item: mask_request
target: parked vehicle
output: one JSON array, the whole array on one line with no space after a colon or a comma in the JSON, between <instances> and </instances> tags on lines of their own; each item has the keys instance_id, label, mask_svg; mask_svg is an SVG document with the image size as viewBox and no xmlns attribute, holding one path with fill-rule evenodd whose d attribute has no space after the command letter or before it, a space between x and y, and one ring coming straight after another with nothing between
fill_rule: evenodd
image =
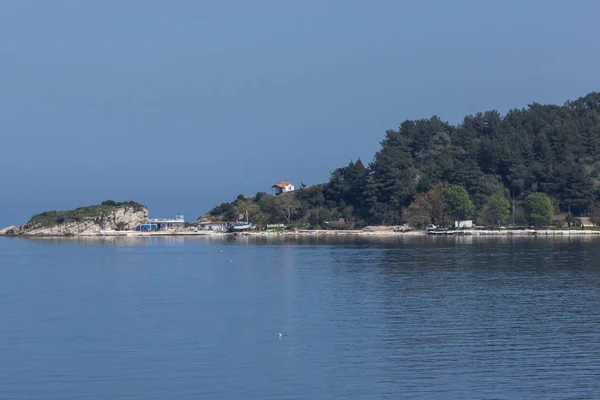
<instances>
[{"instance_id":1,"label":"parked vehicle","mask_svg":"<svg viewBox=\"0 0 600 400\"><path fill-rule=\"evenodd\" d=\"M430 224L424 227L425 230L433 230L437 229L437 226L433 224Z\"/></svg>"}]
</instances>

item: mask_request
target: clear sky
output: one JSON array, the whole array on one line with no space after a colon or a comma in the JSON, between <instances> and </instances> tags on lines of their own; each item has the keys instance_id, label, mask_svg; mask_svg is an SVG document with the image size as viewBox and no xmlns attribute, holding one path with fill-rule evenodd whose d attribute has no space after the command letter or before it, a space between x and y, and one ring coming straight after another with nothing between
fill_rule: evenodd
<instances>
[{"instance_id":1,"label":"clear sky","mask_svg":"<svg viewBox=\"0 0 600 400\"><path fill-rule=\"evenodd\" d=\"M34 213L98 203L107 199L137 201L147 205L152 216L161 217L183 214L191 221L219 203L231 200L240 193L252 195L282 180L312 184L327 181L332 170L358 157L370 162L387 128L396 129L403 120L437 115L453 123L479 110L496 109L501 112L535 102L560 103L599 89L600 2L596 0L455 1L345 0L222 0L18 1L4 2L0 11L0 226L24 223Z\"/></svg>"}]
</instances>

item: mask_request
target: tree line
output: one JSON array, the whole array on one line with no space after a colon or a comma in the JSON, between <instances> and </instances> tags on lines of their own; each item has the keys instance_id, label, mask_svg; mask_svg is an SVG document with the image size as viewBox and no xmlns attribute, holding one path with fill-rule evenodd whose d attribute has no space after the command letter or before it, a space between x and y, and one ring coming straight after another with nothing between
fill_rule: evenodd
<instances>
[{"instance_id":1,"label":"tree line","mask_svg":"<svg viewBox=\"0 0 600 400\"><path fill-rule=\"evenodd\" d=\"M562 214L574 224L576 217L588 215L595 221L600 219L600 93L594 92L561 106L532 103L527 108L510 110L503 116L492 110L467 116L455 126L436 117L402 122L397 130L388 130L371 162L366 165L359 159L333 171L329 182L275 197L260 193L250 198L243 197L215 208L208 215L227 217L249 206L258 219L264 222L319 225L324 221L339 218L351 218L359 225L375 224L390 225L405 223L420 225L431 223L444 224L455 219L474 218L481 224L498 226L506 223L544 225L551 224L552 215Z\"/></svg>"}]
</instances>

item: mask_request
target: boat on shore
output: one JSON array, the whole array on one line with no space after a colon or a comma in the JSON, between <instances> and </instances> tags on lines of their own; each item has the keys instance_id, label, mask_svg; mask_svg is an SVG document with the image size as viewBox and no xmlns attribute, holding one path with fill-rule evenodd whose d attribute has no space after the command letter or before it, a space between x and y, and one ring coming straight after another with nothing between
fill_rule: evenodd
<instances>
[{"instance_id":1,"label":"boat on shore","mask_svg":"<svg viewBox=\"0 0 600 400\"><path fill-rule=\"evenodd\" d=\"M254 225L250 222L243 222L241 223L237 223L230 226L230 232L243 232L248 231L254 229Z\"/></svg>"},{"instance_id":2,"label":"boat on shore","mask_svg":"<svg viewBox=\"0 0 600 400\"><path fill-rule=\"evenodd\" d=\"M99 232L100 236L127 236L129 232L125 231L118 231L111 229L107 229L105 230L100 230Z\"/></svg>"}]
</instances>

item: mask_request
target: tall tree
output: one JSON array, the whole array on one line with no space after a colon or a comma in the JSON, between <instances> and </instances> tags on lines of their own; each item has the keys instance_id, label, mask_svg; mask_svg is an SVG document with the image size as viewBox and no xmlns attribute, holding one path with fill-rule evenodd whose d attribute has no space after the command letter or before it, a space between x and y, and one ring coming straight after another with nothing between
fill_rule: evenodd
<instances>
[{"instance_id":1,"label":"tall tree","mask_svg":"<svg viewBox=\"0 0 600 400\"><path fill-rule=\"evenodd\" d=\"M507 222L510 212L509 213L510 204L504 196L499 194L493 194L488 200L483 209L482 214L483 219L489 224L498 227Z\"/></svg>"},{"instance_id":2,"label":"tall tree","mask_svg":"<svg viewBox=\"0 0 600 400\"><path fill-rule=\"evenodd\" d=\"M375 155L374 160L370 167L372 176L371 184L374 185L372 189L376 194L380 209L374 211L379 215L373 216L383 222L386 216L395 215L400 215L401 208L410 204L416 192L417 181L416 176L416 170L413 164L408 139L399 132L393 131L388 131L385 139L381 142L382 148ZM381 215L383 210L385 215Z\"/></svg>"},{"instance_id":3,"label":"tall tree","mask_svg":"<svg viewBox=\"0 0 600 400\"><path fill-rule=\"evenodd\" d=\"M347 205L351 205L360 210L364 204L364 192L367 184L368 170L359 158L356 162L352 161L345 167L336 169L332 174L330 180L325 189L325 194L327 198L336 202L344 201Z\"/></svg>"},{"instance_id":4,"label":"tall tree","mask_svg":"<svg viewBox=\"0 0 600 400\"><path fill-rule=\"evenodd\" d=\"M524 205L527 221L532 225L536 227L546 226L550 224L553 216L553 207L550 199L545 193L537 192L527 196L525 200Z\"/></svg>"},{"instance_id":5,"label":"tall tree","mask_svg":"<svg viewBox=\"0 0 600 400\"><path fill-rule=\"evenodd\" d=\"M291 225L293 221L298 215L301 209L301 205L299 201L295 198L294 193L286 193L276 197L276 205L280 212L282 217L284 218L288 225Z\"/></svg>"},{"instance_id":6,"label":"tall tree","mask_svg":"<svg viewBox=\"0 0 600 400\"><path fill-rule=\"evenodd\" d=\"M463 220L471 217L474 211L474 207L465 188L451 184L444 192L443 197L443 201L446 207L448 214L453 216L458 220Z\"/></svg>"},{"instance_id":7,"label":"tall tree","mask_svg":"<svg viewBox=\"0 0 600 400\"><path fill-rule=\"evenodd\" d=\"M444 191L446 187L444 183L439 183L431 188L430 190L422 194L407 208L403 212L403 219L410 224L414 226L421 226L429 224L445 224L446 212L446 206L443 200Z\"/></svg>"}]
</instances>

